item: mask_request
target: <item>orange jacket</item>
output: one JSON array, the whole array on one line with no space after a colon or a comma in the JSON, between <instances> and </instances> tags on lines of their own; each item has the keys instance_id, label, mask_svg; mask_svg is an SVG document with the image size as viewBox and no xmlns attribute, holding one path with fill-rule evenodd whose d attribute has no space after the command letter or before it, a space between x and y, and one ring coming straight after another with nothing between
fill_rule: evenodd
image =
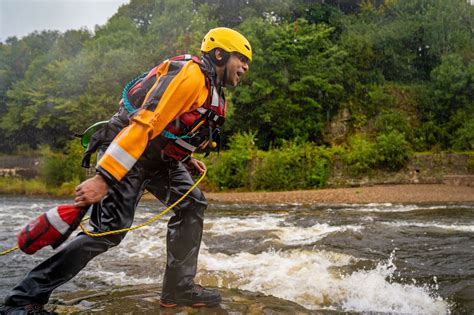
<instances>
[{"instance_id":1,"label":"orange jacket","mask_svg":"<svg viewBox=\"0 0 474 315\"><path fill-rule=\"evenodd\" d=\"M132 117L129 125L116 136L98 163L98 171L105 175L110 175L116 181L120 181L130 170L146 149L148 142L158 136L170 122L182 114L197 109L205 103L209 93L205 83L205 77L198 64L192 61L183 62L165 61L157 69L155 83L148 92L138 112Z\"/></svg>"}]
</instances>

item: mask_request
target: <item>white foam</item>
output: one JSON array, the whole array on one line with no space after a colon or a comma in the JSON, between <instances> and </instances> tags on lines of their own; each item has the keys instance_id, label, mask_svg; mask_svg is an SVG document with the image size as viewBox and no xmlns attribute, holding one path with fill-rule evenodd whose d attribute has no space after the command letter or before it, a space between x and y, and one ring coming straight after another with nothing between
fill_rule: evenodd
<instances>
[{"instance_id":1,"label":"white foam","mask_svg":"<svg viewBox=\"0 0 474 315\"><path fill-rule=\"evenodd\" d=\"M241 253L233 255L203 253L200 260L201 267L207 271L213 271L234 280L227 281L229 287L235 287L247 290L260 292L293 301L311 309L336 309L348 311L438 314L444 314L449 311L447 303L440 298L433 297L427 288L388 282L387 277L392 275L395 269L391 262L381 263L375 269L367 271L358 271L346 276L342 276L338 273L333 271L334 267L343 266L355 261L353 257L347 255L321 251L317 252L302 250L294 250L286 252L266 252L259 254Z\"/></svg>"},{"instance_id":2,"label":"white foam","mask_svg":"<svg viewBox=\"0 0 474 315\"><path fill-rule=\"evenodd\" d=\"M369 205L359 207L355 207L350 209L351 211L366 212L408 212L427 209L425 208L420 208L419 206L415 205L402 205L382 204L367 204Z\"/></svg>"},{"instance_id":3,"label":"white foam","mask_svg":"<svg viewBox=\"0 0 474 315\"><path fill-rule=\"evenodd\" d=\"M206 220L206 224L207 224L210 232L217 234L232 234L244 231L267 230L271 230L279 228L279 225L284 222L284 217L275 215L262 215L264 216L240 218L236 217L224 217Z\"/></svg>"},{"instance_id":4,"label":"white foam","mask_svg":"<svg viewBox=\"0 0 474 315\"><path fill-rule=\"evenodd\" d=\"M286 245L305 245L313 243L323 238L331 233L344 231L349 230L358 231L363 227L357 226L331 226L327 224L316 224L306 228L296 226L284 227L280 227L279 230L275 231L274 234L277 235L281 242Z\"/></svg>"},{"instance_id":5,"label":"white foam","mask_svg":"<svg viewBox=\"0 0 474 315\"><path fill-rule=\"evenodd\" d=\"M435 228L454 231L467 232L474 232L474 225L469 225L453 224L449 225L445 224L441 224L434 222L430 223L412 222L383 222L383 224L398 227L412 227L431 228Z\"/></svg>"},{"instance_id":6,"label":"white foam","mask_svg":"<svg viewBox=\"0 0 474 315\"><path fill-rule=\"evenodd\" d=\"M342 309L347 310L361 312L376 312L393 313L416 314L444 314L449 313L449 305L439 297L432 294L428 288L424 287L418 287L414 285L395 283L386 279L391 279L397 267L393 263L393 255L388 261L379 263L374 270L356 272L343 278L344 288L348 290L348 298L343 302Z\"/></svg>"},{"instance_id":7,"label":"white foam","mask_svg":"<svg viewBox=\"0 0 474 315\"><path fill-rule=\"evenodd\" d=\"M353 211L362 212L405 212L418 211L440 209L447 209L450 207L446 205L437 205L429 206L419 205L401 204L381 203L379 204L375 203L371 203L363 206L363 204L357 205L356 204L345 207L341 210ZM469 208L469 207L458 205L452 207L461 208Z\"/></svg>"},{"instance_id":8,"label":"white foam","mask_svg":"<svg viewBox=\"0 0 474 315\"><path fill-rule=\"evenodd\" d=\"M291 225L284 222L285 216L268 215L267 216L242 218L228 217L213 219L207 225L210 232L217 235L230 235L244 231L271 231L279 240L282 244L289 245L305 245L313 243L334 232L343 231L350 229L356 231L362 228L359 226L332 226L328 224L318 224L308 227L303 227Z\"/></svg>"},{"instance_id":9,"label":"white foam","mask_svg":"<svg viewBox=\"0 0 474 315\"><path fill-rule=\"evenodd\" d=\"M128 232L127 236L126 236L118 247L113 249L119 253L115 254L125 258L126 259L158 258L165 255L166 241L166 233L167 229L166 226L167 222L163 220L158 220L148 225L144 226L136 230ZM140 217L140 223L151 217L145 219ZM138 222L133 225L139 224Z\"/></svg>"}]
</instances>

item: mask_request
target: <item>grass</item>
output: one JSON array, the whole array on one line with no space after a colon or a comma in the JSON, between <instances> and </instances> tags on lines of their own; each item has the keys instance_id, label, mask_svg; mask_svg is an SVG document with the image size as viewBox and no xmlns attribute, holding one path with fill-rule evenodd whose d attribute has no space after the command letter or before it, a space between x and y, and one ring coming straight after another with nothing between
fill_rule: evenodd
<instances>
[{"instance_id":1,"label":"grass","mask_svg":"<svg viewBox=\"0 0 474 315\"><path fill-rule=\"evenodd\" d=\"M44 181L36 178L34 179L23 179L15 177L0 177L0 194L27 195L43 195L66 196L71 196L74 192L74 187L79 183L74 183L70 182L64 183L59 187L48 187Z\"/></svg>"}]
</instances>

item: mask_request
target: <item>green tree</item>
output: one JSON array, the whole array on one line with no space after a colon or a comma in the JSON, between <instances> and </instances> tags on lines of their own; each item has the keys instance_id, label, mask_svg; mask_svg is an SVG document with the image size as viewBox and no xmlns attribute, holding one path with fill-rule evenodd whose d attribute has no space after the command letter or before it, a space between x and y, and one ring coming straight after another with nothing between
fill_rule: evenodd
<instances>
[{"instance_id":1,"label":"green tree","mask_svg":"<svg viewBox=\"0 0 474 315\"><path fill-rule=\"evenodd\" d=\"M298 27L293 23L274 24L271 20L250 19L241 25L242 30L249 38L252 43L255 54L251 72L241 88L236 91L231 98L235 111L233 118L232 130L258 130L259 146L268 148L270 143L278 145L285 139L297 138L310 141L321 141L323 127L328 117L336 113L339 103L345 98L343 86L344 76L342 66L346 53L335 45L330 39L332 29L323 25L312 25L303 20L298 20Z\"/></svg>"},{"instance_id":2,"label":"green tree","mask_svg":"<svg viewBox=\"0 0 474 315\"><path fill-rule=\"evenodd\" d=\"M474 97L474 62L465 63L460 56L456 54L452 54L444 57L441 64L432 71L432 79L431 102L423 109L427 112L433 113L438 122L442 123L446 122L457 109L469 106L472 108Z\"/></svg>"}]
</instances>

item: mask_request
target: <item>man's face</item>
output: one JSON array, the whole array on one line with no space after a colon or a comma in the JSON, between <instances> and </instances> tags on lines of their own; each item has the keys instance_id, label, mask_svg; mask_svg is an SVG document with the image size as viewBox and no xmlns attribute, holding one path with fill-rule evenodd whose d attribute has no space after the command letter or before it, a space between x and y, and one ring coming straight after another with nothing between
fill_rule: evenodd
<instances>
[{"instance_id":1,"label":"man's face","mask_svg":"<svg viewBox=\"0 0 474 315\"><path fill-rule=\"evenodd\" d=\"M239 53L234 52L230 54L230 57L226 65L227 70L227 74L226 85L234 87L238 85L242 76L248 71L249 67L249 62L248 58Z\"/></svg>"}]
</instances>

